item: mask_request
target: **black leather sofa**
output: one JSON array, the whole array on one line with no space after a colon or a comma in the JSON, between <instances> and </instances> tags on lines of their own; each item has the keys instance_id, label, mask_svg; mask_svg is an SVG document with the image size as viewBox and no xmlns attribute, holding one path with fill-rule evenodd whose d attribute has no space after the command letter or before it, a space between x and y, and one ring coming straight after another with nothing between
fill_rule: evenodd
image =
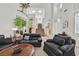
<instances>
[{"instance_id":1,"label":"black leather sofa","mask_svg":"<svg viewBox=\"0 0 79 59\"><path fill-rule=\"evenodd\" d=\"M0 35L0 50L1 50L10 46L14 44L10 38L5 38L5 36L4 35Z\"/></svg>"},{"instance_id":2,"label":"black leather sofa","mask_svg":"<svg viewBox=\"0 0 79 59\"><path fill-rule=\"evenodd\" d=\"M75 56L75 43L76 45L75 40L68 36L56 35L55 35L53 39L48 39L45 43L44 41L44 46L43 50L50 56Z\"/></svg>"},{"instance_id":3,"label":"black leather sofa","mask_svg":"<svg viewBox=\"0 0 79 59\"><path fill-rule=\"evenodd\" d=\"M41 47L41 45L42 39L40 34L24 34L23 37L23 39L14 41L17 43L28 43L34 45L34 47ZM24 37L29 36L29 38L28 39Z\"/></svg>"}]
</instances>

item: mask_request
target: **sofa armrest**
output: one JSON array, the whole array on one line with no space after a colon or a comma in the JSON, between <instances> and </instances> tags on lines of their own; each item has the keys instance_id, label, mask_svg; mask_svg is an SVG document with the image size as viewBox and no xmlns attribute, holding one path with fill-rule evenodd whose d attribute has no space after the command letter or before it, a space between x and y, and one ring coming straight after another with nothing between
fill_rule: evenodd
<instances>
[{"instance_id":1,"label":"sofa armrest","mask_svg":"<svg viewBox=\"0 0 79 59\"><path fill-rule=\"evenodd\" d=\"M71 44L71 46L70 44L68 48L67 46L67 49L64 50L63 55L66 56L75 56L75 44Z\"/></svg>"},{"instance_id":2,"label":"sofa armrest","mask_svg":"<svg viewBox=\"0 0 79 59\"><path fill-rule=\"evenodd\" d=\"M45 42L44 43L44 51L46 51L46 52L49 56L53 56L53 54L57 56L62 56L63 54L63 53L58 47L60 46L53 44L55 43Z\"/></svg>"},{"instance_id":3,"label":"sofa armrest","mask_svg":"<svg viewBox=\"0 0 79 59\"><path fill-rule=\"evenodd\" d=\"M0 51L3 49L4 49L13 45L15 44L13 43L10 44L2 45L2 48L1 46Z\"/></svg>"}]
</instances>

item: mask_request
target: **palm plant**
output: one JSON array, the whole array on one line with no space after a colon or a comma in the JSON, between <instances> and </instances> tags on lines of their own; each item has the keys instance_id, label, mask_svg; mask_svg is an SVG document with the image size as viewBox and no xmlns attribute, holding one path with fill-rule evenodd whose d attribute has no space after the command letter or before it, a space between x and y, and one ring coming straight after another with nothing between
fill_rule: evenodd
<instances>
[{"instance_id":1,"label":"palm plant","mask_svg":"<svg viewBox=\"0 0 79 59\"><path fill-rule=\"evenodd\" d=\"M16 10L18 11L25 15L27 18L28 16L26 13L26 12L23 11L26 10L29 6L30 8L30 3L20 3L20 6L18 6L22 8L22 10Z\"/></svg>"},{"instance_id":2,"label":"palm plant","mask_svg":"<svg viewBox=\"0 0 79 59\"><path fill-rule=\"evenodd\" d=\"M21 10L23 13L24 9L28 9L26 8L30 7L30 3L20 3L20 7L23 9Z\"/></svg>"}]
</instances>

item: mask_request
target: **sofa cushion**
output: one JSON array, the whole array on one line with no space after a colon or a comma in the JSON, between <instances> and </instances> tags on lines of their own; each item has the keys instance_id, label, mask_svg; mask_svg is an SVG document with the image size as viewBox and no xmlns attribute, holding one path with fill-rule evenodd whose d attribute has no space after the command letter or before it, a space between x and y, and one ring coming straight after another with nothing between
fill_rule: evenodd
<instances>
[{"instance_id":1,"label":"sofa cushion","mask_svg":"<svg viewBox=\"0 0 79 59\"><path fill-rule=\"evenodd\" d=\"M70 39L65 39L65 44L72 44L72 40Z\"/></svg>"},{"instance_id":2,"label":"sofa cushion","mask_svg":"<svg viewBox=\"0 0 79 59\"><path fill-rule=\"evenodd\" d=\"M38 40L39 37L29 37L29 40Z\"/></svg>"},{"instance_id":3,"label":"sofa cushion","mask_svg":"<svg viewBox=\"0 0 79 59\"><path fill-rule=\"evenodd\" d=\"M1 39L0 42L0 44L9 44L13 42L9 39Z\"/></svg>"},{"instance_id":4,"label":"sofa cushion","mask_svg":"<svg viewBox=\"0 0 79 59\"><path fill-rule=\"evenodd\" d=\"M64 45L59 48L61 50L64 52L68 52L70 50L74 47L74 44L70 45Z\"/></svg>"},{"instance_id":5,"label":"sofa cushion","mask_svg":"<svg viewBox=\"0 0 79 59\"><path fill-rule=\"evenodd\" d=\"M57 35L60 37L64 39L65 39L65 44L72 44L72 42L71 37L67 36Z\"/></svg>"},{"instance_id":6,"label":"sofa cushion","mask_svg":"<svg viewBox=\"0 0 79 59\"><path fill-rule=\"evenodd\" d=\"M37 43L38 43L38 40L17 40L14 42L19 43L34 43L32 42Z\"/></svg>"},{"instance_id":7,"label":"sofa cushion","mask_svg":"<svg viewBox=\"0 0 79 59\"><path fill-rule=\"evenodd\" d=\"M41 37L41 35L39 34L30 34L31 37Z\"/></svg>"},{"instance_id":8,"label":"sofa cushion","mask_svg":"<svg viewBox=\"0 0 79 59\"><path fill-rule=\"evenodd\" d=\"M57 43L55 44L64 45L65 43L65 39L64 39L60 37L55 35L53 39L53 42Z\"/></svg>"},{"instance_id":9,"label":"sofa cushion","mask_svg":"<svg viewBox=\"0 0 79 59\"><path fill-rule=\"evenodd\" d=\"M38 40L23 40L20 42L38 42Z\"/></svg>"}]
</instances>

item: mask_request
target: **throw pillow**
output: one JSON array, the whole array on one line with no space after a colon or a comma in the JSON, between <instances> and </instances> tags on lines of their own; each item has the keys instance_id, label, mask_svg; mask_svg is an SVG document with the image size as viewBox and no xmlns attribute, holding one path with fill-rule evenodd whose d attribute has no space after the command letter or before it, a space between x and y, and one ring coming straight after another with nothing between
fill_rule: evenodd
<instances>
[{"instance_id":1,"label":"throw pillow","mask_svg":"<svg viewBox=\"0 0 79 59\"><path fill-rule=\"evenodd\" d=\"M71 37L67 36L57 35L60 37L64 39L65 40L65 44L72 44L71 39Z\"/></svg>"},{"instance_id":2,"label":"throw pillow","mask_svg":"<svg viewBox=\"0 0 79 59\"><path fill-rule=\"evenodd\" d=\"M64 45L65 44L65 40L62 38L56 35L55 35L53 39L53 42L57 43L55 44Z\"/></svg>"},{"instance_id":3,"label":"throw pillow","mask_svg":"<svg viewBox=\"0 0 79 59\"><path fill-rule=\"evenodd\" d=\"M29 36L25 36L24 39L29 40Z\"/></svg>"}]
</instances>

